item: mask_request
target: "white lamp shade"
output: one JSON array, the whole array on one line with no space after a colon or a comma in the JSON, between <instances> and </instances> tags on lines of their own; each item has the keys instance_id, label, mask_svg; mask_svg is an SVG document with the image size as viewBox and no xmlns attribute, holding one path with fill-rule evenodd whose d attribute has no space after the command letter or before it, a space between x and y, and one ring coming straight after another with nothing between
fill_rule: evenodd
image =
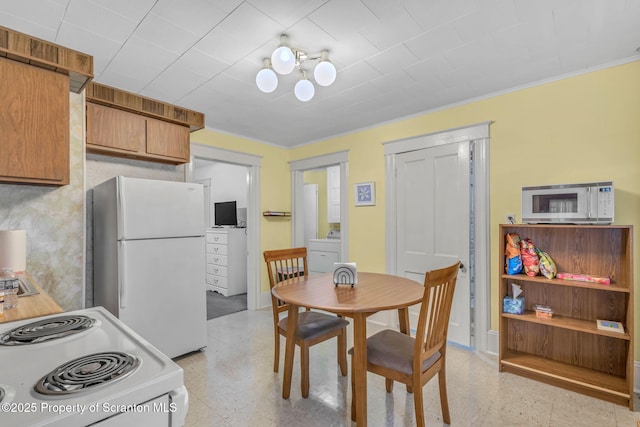
<instances>
[{"instance_id":1,"label":"white lamp shade","mask_svg":"<svg viewBox=\"0 0 640 427\"><path fill-rule=\"evenodd\" d=\"M295 67L295 55L289 47L285 46L279 46L273 53L271 57L271 62L274 70L278 73L284 75L291 73Z\"/></svg>"},{"instance_id":2,"label":"white lamp shade","mask_svg":"<svg viewBox=\"0 0 640 427\"><path fill-rule=\"evenodd\" d=\"M335 81L336 77L336 68L331 62L327 61L320 61L317 65L314 70L314 78L317 83L322 86L329 86Z\"/></svg>"},{"instance_id":3,"label":"white lamp shade","mask_svg":"<svg viewBox=\"0 0 640 427\"><path fill-rule=\"evenodd\" d=\"M256 78L256 85L262 92L269 93L273 92L277 87L278 83L278 79L276 73L272 69L264 68L257 73Z\"/></svg>"},{"instance_id":4,"label":"white lamp shade","mask_svg":"<svg viewBox=\"0 0 640 427\"><path fill-rule=\"evenodd\" d=\"M315 93L315 89L313 85L310 81L306 79L302 79L297 82L294 89L294 92L297 99L304 102L308 101L313 98Z\"/></svg>"}]
</instances>

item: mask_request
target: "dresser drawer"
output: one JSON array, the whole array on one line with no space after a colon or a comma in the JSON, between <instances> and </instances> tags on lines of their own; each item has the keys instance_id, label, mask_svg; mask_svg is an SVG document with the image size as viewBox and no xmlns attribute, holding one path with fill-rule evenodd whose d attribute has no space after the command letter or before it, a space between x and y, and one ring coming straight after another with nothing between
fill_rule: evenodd
<instances>
[{"instance_id":1,"label":"dresser drawer","mask_svg":"<svg viewBox=\"0 0 640 427\"><path fill-rule=\"evenodd\" d=\"M225 266L228 266L228 256L224 255L208 253L207 256L207 263L209 264L213 264Z\"/></svg>"},{"instance_id":2,"label":"dresser drawer","mask_svg":"<svg viewBox=\"0 0 640 427\"><path fill-rule=\"evenodd\" d=\"M213 274L207 274L206 280L207 284L208 284L226 289L228 287L227 284L227 278L222 276L218 276Z\"/></svg>"},{"instance_id":3,"label":"dresser drawer","mask_svg":"<svg viewBox=\"0 0 640 427\"><path fill-rule=\"evenodd\" d=\"M207 264L207 266L206 270L208 274L212 274L225 277L228 277L228 271L227 267L219 265L213 264Z\"/></svg>"},{"instance_id":4,"label":"dresser drawer","mask_svg":"<svg viewBox=\"0 0 640 427\"><path fill-rule=\"evenodd\" d=\"M227 255L228 253L228 246L223 244L207 244L207 253L215 255Z\"/></svg>"},{"instance_id":5,"label":"dresser drawer","mask_svg":"<svg viewBox=\"0 0 640 427\"><path fill-rule=\"evenodd\" d=\"M214 243L227 244L228 242L228 234L226 233L220 233L210 232L206 234L206 237L207 243Z\"/></svg>"}]
</instances>

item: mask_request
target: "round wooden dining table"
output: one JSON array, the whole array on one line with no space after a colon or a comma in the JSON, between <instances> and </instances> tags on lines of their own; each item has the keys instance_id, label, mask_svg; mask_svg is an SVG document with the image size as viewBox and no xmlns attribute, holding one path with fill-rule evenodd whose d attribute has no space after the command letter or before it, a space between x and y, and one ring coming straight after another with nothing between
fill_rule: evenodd
<instances>
[{"instance_id":1,"label":"round wooden dining table","mask_svg":"<svg viewBox=\"0 0 640 427\"><path fill-rule=\"evenodd\" d=\"M289 279L279 283L272 289L272 294L278 299L289 304L288 313L288 325L296 325L287 329L282 397L288 399L290 392L295 346L295 333L297 329L297 323L299 308L304 307L323 310L353 319L354 342L351 373L353 386L352 395L353 396L351 418L359 426L367 426L367 367L366 318L380 311L398 309L400 332L409 334L409 320L408 307L422 301L424 290L422 284L407 278L387 274L358 272L357 276L358 282L355 286L333 284L333 273L305 276Z\"/></svg>"}]
</instances>

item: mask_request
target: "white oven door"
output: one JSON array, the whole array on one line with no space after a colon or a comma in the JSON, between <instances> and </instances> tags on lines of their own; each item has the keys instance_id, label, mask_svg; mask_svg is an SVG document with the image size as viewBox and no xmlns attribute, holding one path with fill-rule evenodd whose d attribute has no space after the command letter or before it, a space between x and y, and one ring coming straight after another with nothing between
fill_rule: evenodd
<instances>
[{"instance_id":1,"label":"white oven door","mask_svg":"<svg viewBox=\"0 0 640 427\"><path fill-rule=\"evenodd\" d=\"M188 394L185 387L181 387L168 394L162 395L145 403L128 406L125 412L121 412L101 421L91 424L91 426L104 427L159 427L163 426L174 427L182 427L185 421L188 408ZM118 412L119 407L113 407L112 413Z\"/></svg>"}]
</instances>

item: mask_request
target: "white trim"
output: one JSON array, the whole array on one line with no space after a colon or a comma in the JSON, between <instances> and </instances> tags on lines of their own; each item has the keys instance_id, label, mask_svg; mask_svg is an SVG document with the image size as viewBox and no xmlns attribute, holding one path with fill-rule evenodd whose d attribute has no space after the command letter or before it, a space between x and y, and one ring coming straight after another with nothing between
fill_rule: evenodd
<instances>
[{"instance_id":1,"label":"white trim","mask_svg":"<svg viewBox=\"0 0 640 427\"><path fill-rule=\"evenodd\" d=\"M289 162L291 171L303 171L343 163L348 161L348 150L344 150L336 152L312 157L291 161Z\"/></svg>"},{"instance_id":2,"label":"white trim","mask_svg":"<svg viewBox=\"0 0 640 427\"><path fill-rule=\"evenodd\" d=\"M490 321L491 313L491 278L490 235L489 164L489 138L487 134L487 137L473 140L474 189L474 212L475 216L474 237L475 246L474 250L475 282L475 314L474 318L475 348L480 351L485 351L489 348L488 335L491 325Z\"/></svg>"},{"instance_id":3,"label":"white trim","mask_svg":"<svg viewBox=\"0 0 640 427\"><path fill-rule=\"evenodd\" d=\"M640 388L638 388L640 385L640 362L638 361L634 361L634 367L633 365L634 374L633 372L634 378L634 392L636 393L640 393Z\"/></svg>"},{"instance_id":4,"label":"white trim","mask_svg":"<svg viewBox=\"0 0 640 427\"><path fill-rule=\"evenodd\" d=\"M196 143L191 143L191 156L201 158L215 160L220 160L225 162L249 166L260 166L262 157L256 155L235 151L215 147Z\"/></svg>"},{"instance_id":5,"label":"white trim","mask_svg":"<svg viewBox=\"0 0 640 427\"><path fill-rule=\"evenodd\" d=\"M300 212L304 212L304 179L303 175L304 171L339 164L340 168L340 204L341 257L340 261L345 262L349 260L349 244L348 189L348 150L335 152L293 161L290 162L292 189L292 246L304 246L304 221L295 213Z\"/></svg>"},{"instance_id":6,"label":"white trim","mask_svg":"<svg viewBox=\"0 0 640 427\"><path fill-rule=\"evenodd\" d=\"M485 138L489 138L489 126L492 122L488 121L472 125L449 129L444 131L440 131L383 143L385 155L396 154L442 145Z\"/></svg>"},{"instance_id":7,"label":"white trim","mask_svg":"<svg viewBox=\"0 0 640 427\"><path fill-rule=\"evenodd\" d=\"M487 347L485 352L497 356L499 353L499 332L495 330L489 330L487 333Z\"/></svg>"},{"instance_id":8,"label":"white trim","mask_svg":"<svg viewBox=\"0 0 640 427\"><path fill-rule=\"evenodd\" d=\"M490 312L491 308L490 293L490 248L489 186L489 127L491 121L476 124L383 143L385 155L385 179L386 193L385 212L387 219L385 227L386 239L385 253L386 271L391 274L397 273L396 257L397 253L396 217L395 210L397 200L395 196L396 180L396 154L433 147L440 145L468 141L474 145L474 198L475 222L474 226L475 234L475 309L473 321L475 326L475 348L479 351L487 351L489 344Z\"/></svg>"},{"instance_id":9,"label":"white trim","mask_svg":"<svg viewBox=\"0 0 640 427\"><path fill-rule=\"evenodd\" d=\"M190 163L185 166L185 181L191 182L193 178L193 165L195 158L199 158L247 166L248 170L247 229L247 309L254 310L264 307L262 302L260 282L261 266L260 261L261 237L259 209L260 204L260 173L261 157L245 153L222 149L210 146L192 143Z\"/></svg>"}]
</instances>

